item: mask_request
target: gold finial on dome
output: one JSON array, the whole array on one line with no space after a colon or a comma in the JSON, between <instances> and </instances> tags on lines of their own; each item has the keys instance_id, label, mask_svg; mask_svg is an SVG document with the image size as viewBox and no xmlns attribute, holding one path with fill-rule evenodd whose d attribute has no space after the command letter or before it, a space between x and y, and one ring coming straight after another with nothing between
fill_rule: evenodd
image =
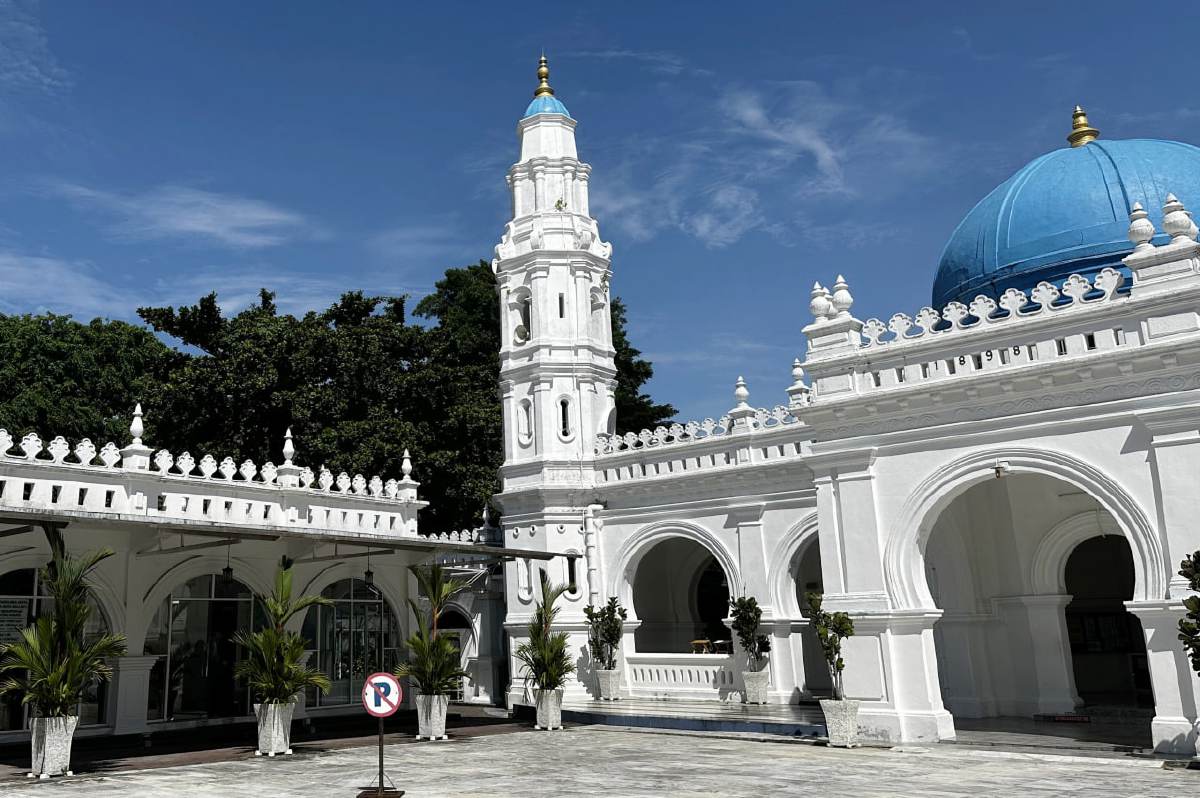
<instances>
[{"instance_id":1,"label":"gold finial on dome","mask_svg":"<svg viewBox=\"0 0 1200 798\"><path fill-rule=\"evenodd\" d=\"M1072 130L1067 139L1071 147L1075 148L1083 146L1099 138L1100 132L1089 125L1087 114L1081 106L1077 105L1072 113Z\"/></svg>"},{"instance_id":2,"label":"gold finial on dome","mask_svg":"<svg viewBox=\"0 0 1200 798\"><path fill-rule=\"evenodd\" d=\"M543 96L554 96L554 91L548 81L549 75L548 62L546 57L543 52L539 60L539 66L537 72L537 76L539 80L539 84L534 93L535 98Z\"/></svg>"}]
</instances>

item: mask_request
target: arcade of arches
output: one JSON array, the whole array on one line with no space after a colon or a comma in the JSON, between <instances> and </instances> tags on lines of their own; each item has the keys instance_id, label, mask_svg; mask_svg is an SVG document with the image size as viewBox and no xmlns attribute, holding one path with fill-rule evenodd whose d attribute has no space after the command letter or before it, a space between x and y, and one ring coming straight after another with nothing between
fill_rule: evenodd
<instances>
[{"instance_id":1,"label":"arcade of arches","mask_svg":"<svg viewBox=\"0 0 1200 798\"><path fill-rule=\"evenodd\" d=\"M1088 494L1066 482L1040 475L1019 474L977 483L952 500L935 520L924 550L926 578L935 604L944 612L934 631L943 703L958 718L1090 714L1102 714L1116 710L1149 718L1154 709L1141 624L1122 604L1134 596L1134 569L1131 548L1111 515Z\"/></svg>"}]
</instances>

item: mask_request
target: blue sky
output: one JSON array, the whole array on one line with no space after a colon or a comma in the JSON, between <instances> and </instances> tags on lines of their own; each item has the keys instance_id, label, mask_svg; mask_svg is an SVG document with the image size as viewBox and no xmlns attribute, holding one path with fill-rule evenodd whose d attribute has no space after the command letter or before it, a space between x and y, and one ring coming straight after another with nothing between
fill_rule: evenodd
<instances>
[{"instance_id":1,"label":"blue sky","mask_svg":"<svg viewBox=\"0 0 1200 798\"><path fill-rule=\"evenodd\" d=\"M162 3L0 2L0 310L132 318L137 305L191 302L212 289L233 310L268 286L290 312L323 306L345 290L423 295L445 267L489 257L508 214L503 173L516 156L515 123L530 98L540 48L551 58L552 83L577 120L581 157L593 164L593 212L614 248L614 289L629 305L631 336L655 364L654 397L677 404L684 419L719 415L732 406L733 381L744 372L757 406L784 402L792 358L803 350L809 286L846 274L861 318L915 311L927 302L940 248L970 206L1027 160L1063 145L1074 103L1083 103L1105 138L1154 137L1200 142L1196 3L1143 7L1124 3L803 3L573 4L550 5L257 2Z\"/></svg>"}]
</instances>

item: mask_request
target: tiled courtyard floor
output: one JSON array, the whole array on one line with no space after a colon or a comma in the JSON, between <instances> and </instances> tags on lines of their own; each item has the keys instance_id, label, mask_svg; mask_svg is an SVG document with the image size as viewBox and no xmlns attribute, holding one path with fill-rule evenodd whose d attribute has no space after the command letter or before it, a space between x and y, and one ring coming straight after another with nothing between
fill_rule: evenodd
<instances>
[{"instance_id":1,"label":"tiled courtyard floor","mask_svg":"<svg viewBox=\"0 0 1200 798\"><path fill-rule=\"evenodd\" d=\"M843 751L802 744L633 731L604 727L576 727L552 733L528 731L433 743L392 745L386 751L389 773L411 798L442 796L521 796L527 798L570 796L866 796L973 796L1084 796L1088 798L1174 796L1200 794L1200 772L1164 769L1154 760L1019 754L944 746L910 752L870 748ZM46 783L7 781L1 786L5 793L23 798L160 796L206 798L351 796L371 779L377 755L374 747L358 747L270 760L263 758L79 777Z\"/></svg>"}]
</instances>

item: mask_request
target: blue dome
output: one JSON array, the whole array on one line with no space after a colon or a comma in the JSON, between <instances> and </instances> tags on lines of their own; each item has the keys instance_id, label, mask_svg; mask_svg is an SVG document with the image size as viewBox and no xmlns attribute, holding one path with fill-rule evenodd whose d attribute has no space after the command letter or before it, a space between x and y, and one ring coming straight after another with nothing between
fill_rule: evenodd
<instances>
[{"instance_id":1,"label":"blue dome","mask_svg":"<svg viewBox=\"0 0 1200 798\"><path fill-rule=\"evenodd\" d=\"M543 95L534 98L527 108L523 118L545 113L560 114L570 118L570 114L564 104L552 95Z\"/></svg>"},{"instance_id":2,"label":"blue dome","mask_svg":"<svg viewBox=\"0 0 1200 798\"><path fill-rule=\"evenodd\" d=\"M1129 210L1134 202L1141 202L1157 228L1161 228L1162 209L1167 193L1175 193L1186 206L1200 208L1200 147L1164 140L1135 139L1131 140L1095 140L1083 146L1057 150L1032 161L982 199L957 226L942 254L932 293L933 306L939 308L954 300L967 303L981 294L996 298L1010 286L1028 291L1040 281L1059 282L1074 272L1089 277L1108 265L1125 271L1119 261L1133 249L1127 237ZM1155 243L1168 239L1160 234Z\"/></svg>"}]
</instances>

